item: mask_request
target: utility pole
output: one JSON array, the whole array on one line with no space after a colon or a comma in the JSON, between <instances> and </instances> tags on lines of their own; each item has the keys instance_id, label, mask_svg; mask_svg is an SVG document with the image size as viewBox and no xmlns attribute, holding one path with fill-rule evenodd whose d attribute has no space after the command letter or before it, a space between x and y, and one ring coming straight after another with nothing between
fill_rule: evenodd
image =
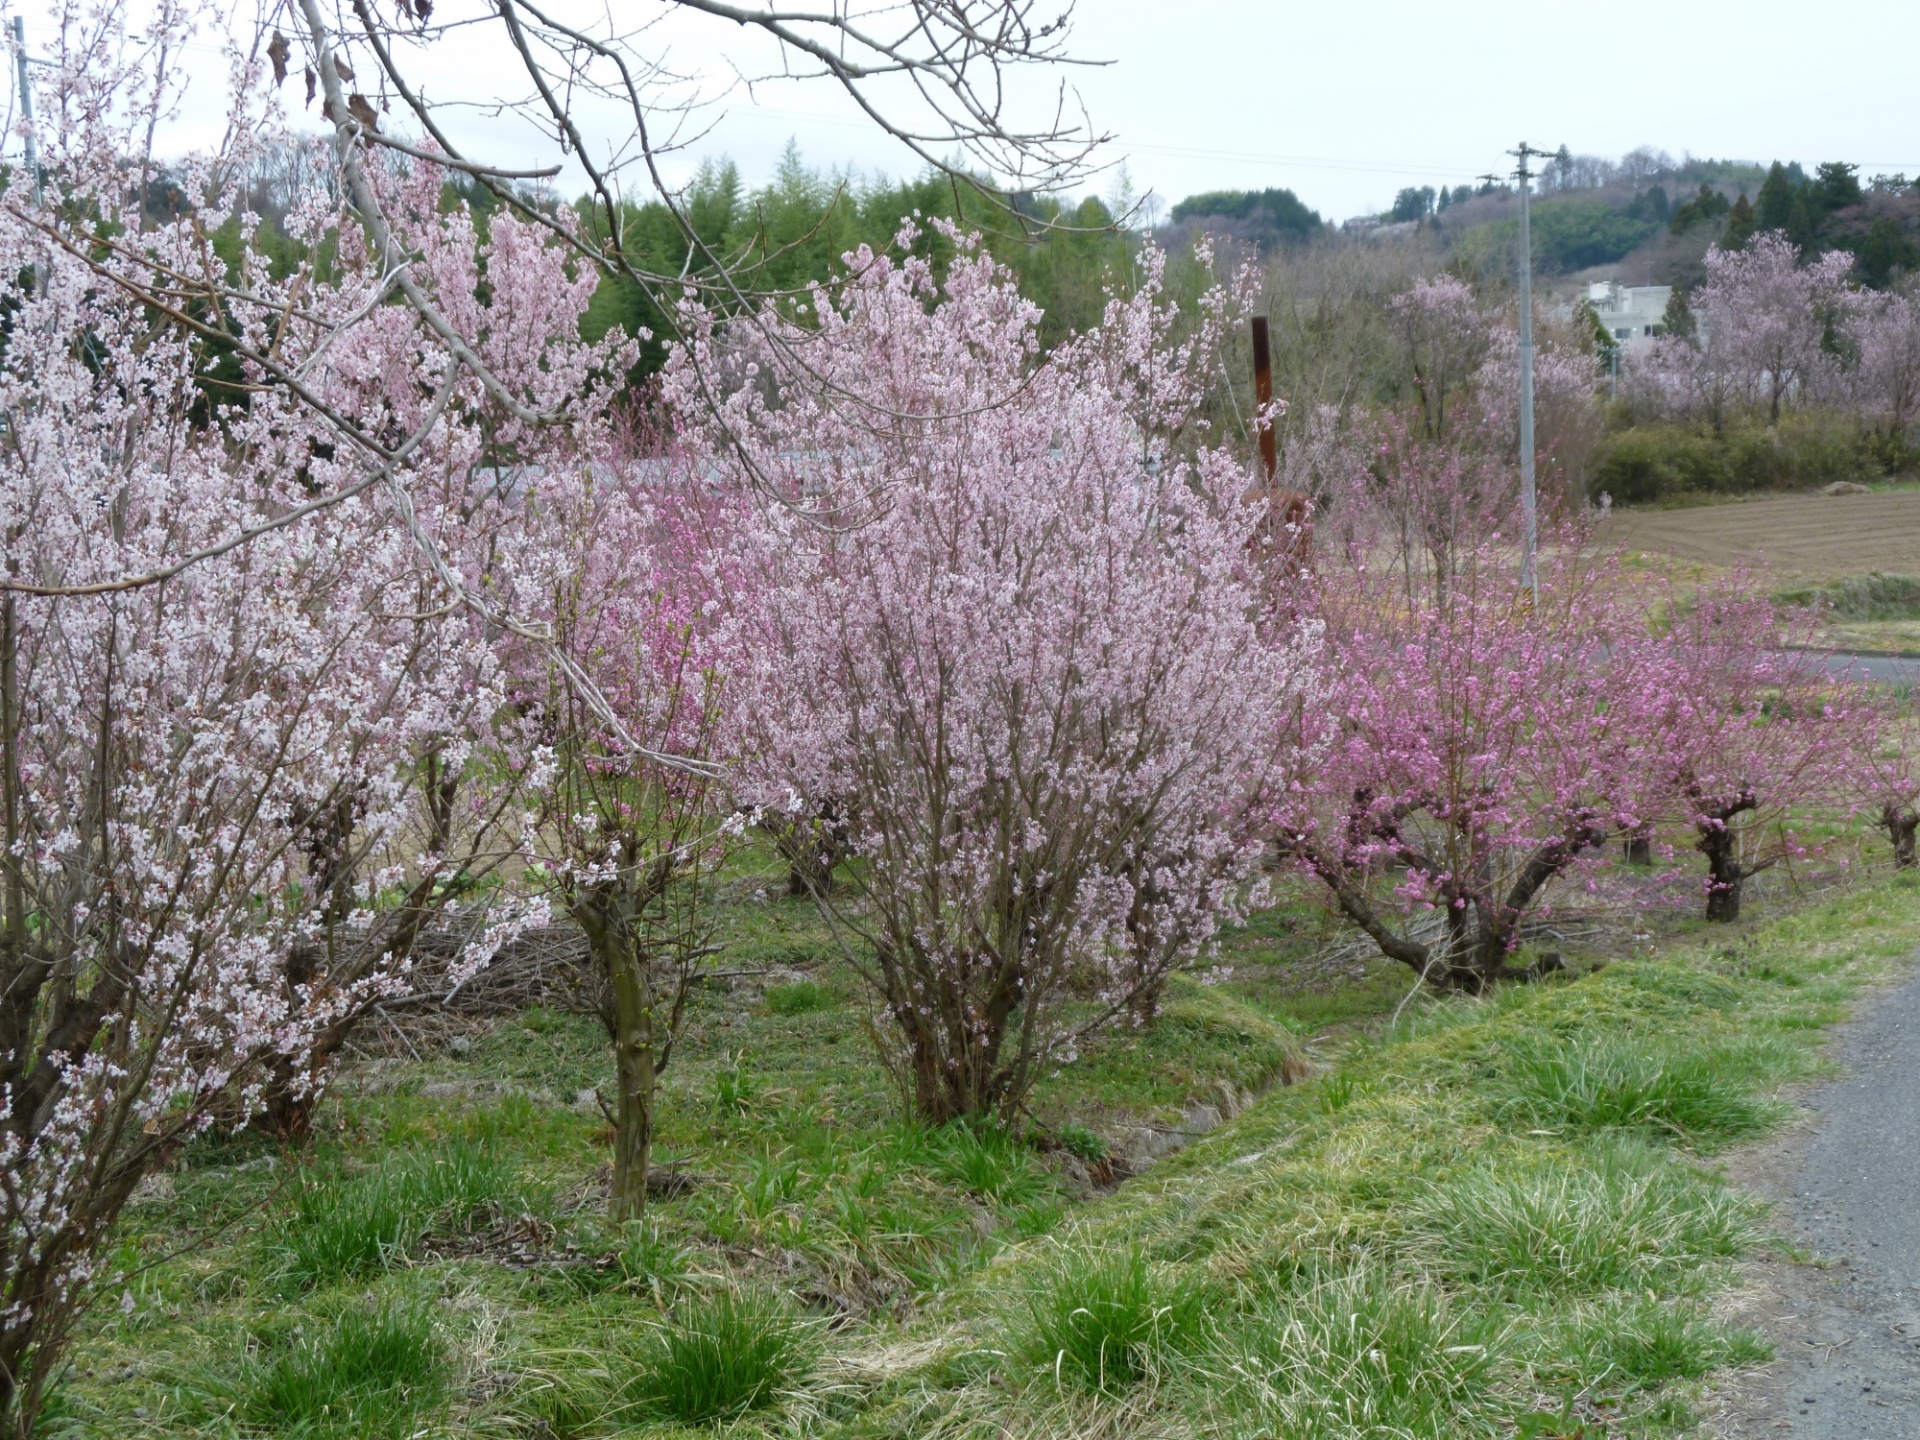
<instances>
[{"instance_id":1,"label":"utility pole","mask_svg":"<svg viewBox=\"0 0 1920 1440\"><path fill-rule=\"evenodd\" d=\"M1522 583L1537 606L1539 591L1536 558L1537 528L1537 507L1535 469L1533 357L1533 323L1531 297L1530 185L1533 175L1527 164L1531 156L1544 154L1522 141L1516 150L1507 152L1519 161L1513 177L1518 181L1520 201L1519 236L1520 261L1519 288L1520 444L1522 526L1523 530Z\"/></svg>"},{"instance_id":2,"label":"utility pole","mask_svg":"<svg viewBox=\"0 0 1920 1440\"><path fill-rule=\"evenodd\" d=\"M40 204L42 200L40 169L37 162L37 147L32 127L33 117L32 94L29 81L29 62L24 34L24 18L17 13L12 20L16 73L16 86L25 127L24 142L24 162L33 181L35 204Z\"/></svg>"}]
</instances>

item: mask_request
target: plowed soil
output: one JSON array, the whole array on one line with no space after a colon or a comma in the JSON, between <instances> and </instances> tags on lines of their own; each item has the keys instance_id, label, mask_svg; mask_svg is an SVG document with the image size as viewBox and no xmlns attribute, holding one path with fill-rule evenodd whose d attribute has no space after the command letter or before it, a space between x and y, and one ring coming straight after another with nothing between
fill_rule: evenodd
<instances>
[{"instance_id":1,"label":"plowed soil","mask_svg":"<svg viewBox=\"0 0 1920 1440\"><path fill-rule=\"evenodd\" d=\"M1774 578L1824 580L1873 572L1920 575L1920 489L1854 495L1801 494L1737 500L1684 509L1620 512L1602 526L1602 541L1629 551L1647 551L1717 566L1764 566Z\"/></svg>"}]
</instances>

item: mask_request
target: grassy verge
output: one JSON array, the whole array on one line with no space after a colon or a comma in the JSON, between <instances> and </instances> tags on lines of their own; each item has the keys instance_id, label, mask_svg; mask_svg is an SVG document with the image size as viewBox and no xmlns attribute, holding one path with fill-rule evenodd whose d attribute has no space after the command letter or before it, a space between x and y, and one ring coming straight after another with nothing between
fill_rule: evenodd
<instances>
[{"instance_id":1,"label":"grassy verge","mask_svg":"<svg viewBox=\"0 0 1920 1440\"><path fill-rule=\"evenodd\" d=\"M1738 1258L1764 1242L1765 1214L1716 1178L1713 1152L1764 1130L1784 1112L1772 1091L1819 1068L1819 1030L1841 1017L1846 1000L1912 948L1920 921L1920 885L1897 879L1726 940L1609 967L1577 981L1437 1006L1311 1085L1278 1094L952 1299L943 1360L873 1398L868 1423L877 1433L1164 1434L1327 1436L1659 1435L1686 1431L1699 1380L1714 1368L1763 1358L1761 1340L1715 1322L1710 1301Z\"/></svg>"},{"instance_id":2,"label":"grassy verge","mask_svg":"<svg viewBox=\"0 0 1920 1440\"><path fill-rule=\"evenodd\" d=\"M1369 962L1306 980L1298 961L1323 939L1307 910L1270 911L1228 942L1231 979L1178 986L1161 1024L1116 1036L1046 1083L1034 1104L1034 1136L910 1127L870 1053L859 992L804 907L763 897L749 875L730 904L729 967L754 973L702 992L671 1085L662 1157L684 1183L641 1224L615 1231L599 1217L606 1123L578 1094L608 1081L604 1039L585 1018L534 1010L482 1029L449 1052L363 1070L330 1106L319 1144L297 1164L254 1141L203 1145L129 1215L116 1257L127 1302L95 1314L55 1404L52 1433L135 1436L1032 1435L1402 1436L1663 1434L1684 1430L1700 1376L1759 1355L1759 1341L1714 1322L1709 1297L1764 1234L1764 1216L1716 1180L1711 1155L1777 1120L1776 1087L1816 1069L1819 1030L1920 935L1920 886L1895 879L1789 918L1482 1002L1447 1001L1385 1021L1405 993L1399 971ZM1197 1105L1228 1111L1245 1111L1107 1195L1085 1182L1130 1134L1189 1123ZM1306 1048L1335 1063L1308 1083L1269 1089Z\"/></svg>"}]
</instances>

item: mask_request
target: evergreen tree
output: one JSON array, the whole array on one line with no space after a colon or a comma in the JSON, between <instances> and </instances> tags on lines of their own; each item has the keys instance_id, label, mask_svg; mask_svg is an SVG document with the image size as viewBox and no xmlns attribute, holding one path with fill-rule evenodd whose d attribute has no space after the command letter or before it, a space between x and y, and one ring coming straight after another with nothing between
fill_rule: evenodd
<instances>
[{"instance_id":1,"label":"evergreen tree","mask_svg":"<svg viewBox=\"0 0 1920 1440\"><path fill-rule=\"evenodd\" d=\"M1895 220L1884 216L1875 220L1855 250L1859 274L1863 284L1874 289L1885 289L1896 279L1920 266L1920 248Z\"/></svg>"},{"instance_id":2,"label":"evergreen tree","mask_svg":"<svg viewBox=\"0 0 1920 1440\"><path fill-rule=\"evenodd\" d=\"M1797 189L1781 162L1775 161L1760 189L1755 210L1756 226L1758 230L1790 232L1794 226Z\"/></svg>"},{"instance_id":3,"label":"evergreen tree","mask_svg":"<svg viewBox=\"0 0 1920 1440\"><path fill-rule=\"evenodd\" d=\"M1691 338L1696 332L1696 322L1691 310L1686 289L1677 285L1671 291L1663 316L1662 327L1668 334L1683 338Z\"/></svg>"},{"instance_id":4,"label":"evergreen tree","mask_svg":"<svg viewBox=\"0 0 1920 1440\"><path fill-rule=\"evenodd\" d=\"M1859 203L1864 196L1857 175L1857 166L1843 162L1825 162L1818 166L1816 176L1809 187L1811 199L1824 217Z\"/></svg>"},{"instance_id":5,"label":"evergreen tree","mask_svg":"<svg viewBox=\"0 0 1920 1440\"><path fill-rule=\"evenodd\" d=\"M1720 243L1727 249L1743 249L1756 232L1757 224L1755 211L1743 191L1729 212L1727 226Z\"/></svg>"}]
</instances>

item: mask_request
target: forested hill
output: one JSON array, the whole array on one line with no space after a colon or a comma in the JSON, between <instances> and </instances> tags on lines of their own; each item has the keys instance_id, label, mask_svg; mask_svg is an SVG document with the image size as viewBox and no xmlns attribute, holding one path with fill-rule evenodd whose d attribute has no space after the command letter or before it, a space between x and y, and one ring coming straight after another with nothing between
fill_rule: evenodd
<instances>
[{"instance_id":1,"label":"forested hill","mask_svg":"<svg viewBox=\"0 0 1920 1440\"><path fill-rule=\"evenodd\" d=\"M1701 259L1710 244L1739 249L1756 231L1781 230L1808 256L1836 249L1855 255L1857 280L1881 289L1920 266L1920 183L1900 174L1862 177L1857 166L1843 162L1822 163L1810 175L1797 163L1756 164L1710 160L1673 161L1659 152L1637 151L1617 162L1563 151L1543 166L1531 219L1534 262L1546 274L1567 274L1607 266L1636 281L1690 286L1699 280ZM1436 231L1445 245L1469 258L1489 259L1511 253L1517 237L1517 202L1511 187L1404 188L1377 223L1412 223Z\"/></svg>"}]
</instances>

